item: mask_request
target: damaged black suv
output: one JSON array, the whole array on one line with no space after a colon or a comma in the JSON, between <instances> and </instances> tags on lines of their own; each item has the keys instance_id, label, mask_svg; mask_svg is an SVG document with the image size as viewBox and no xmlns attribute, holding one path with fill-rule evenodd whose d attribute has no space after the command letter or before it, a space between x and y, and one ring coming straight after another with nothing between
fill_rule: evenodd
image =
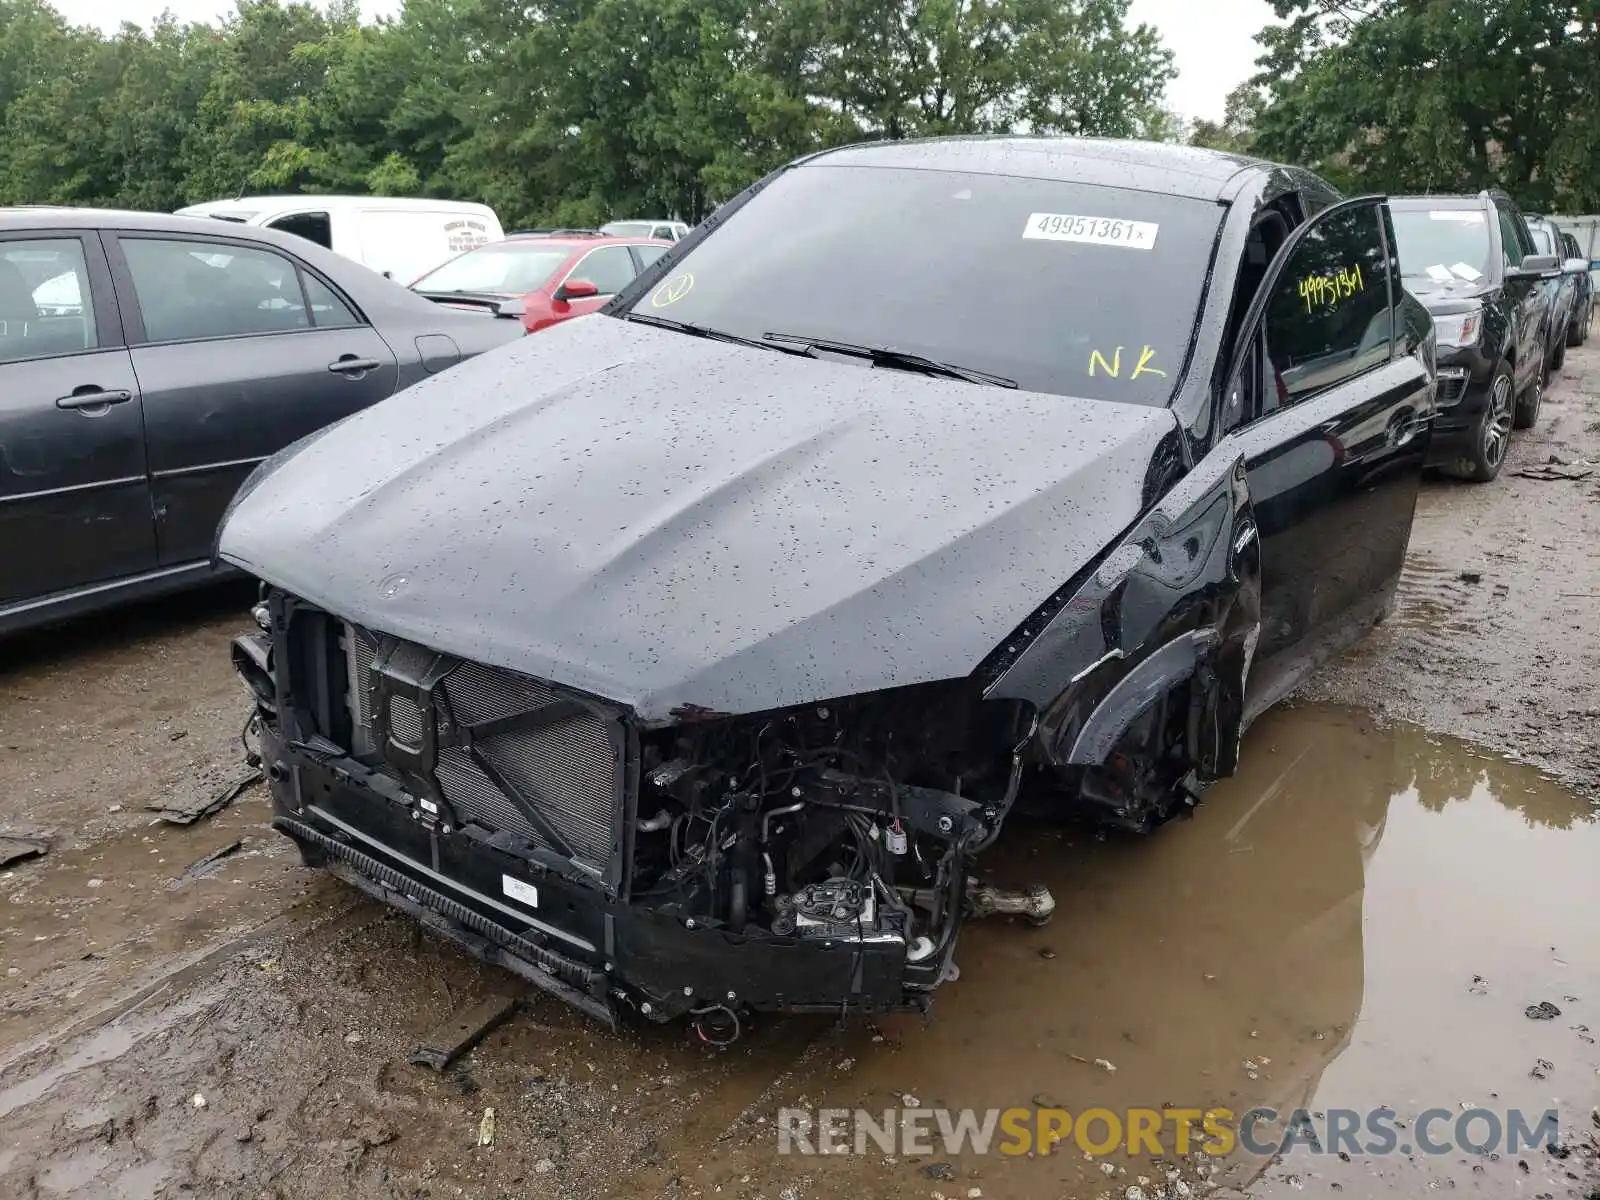
<instances>
[{"instance_id":1,"label":"damaged black suv","mask_svg":"<svg viewBox=\"0 0 1600 1200\"><path fill-rule=\"evenodd\" d=\"M1433 338L1427 313L1402 290L1384 200L1345 200L1306 171L1174 146L1039 139L956 139L843 148L792 163L733 200L601 311L446 372L298 444L247 481L219 534L219 556L263 580L259 634L238 639L234 658L254 697L278 828L327 869L598 1017L693 1018L707 1039L728 1040L750 1010L922 1010L953 964L962 919L996 904L1043 919L1048 896L977 890L973 865L1017 804L1143 831L1191 805L1207 782L1232 773L1247 722L1384 615L1401 571L1434 410Z\"/></svg>"}]
</instances>

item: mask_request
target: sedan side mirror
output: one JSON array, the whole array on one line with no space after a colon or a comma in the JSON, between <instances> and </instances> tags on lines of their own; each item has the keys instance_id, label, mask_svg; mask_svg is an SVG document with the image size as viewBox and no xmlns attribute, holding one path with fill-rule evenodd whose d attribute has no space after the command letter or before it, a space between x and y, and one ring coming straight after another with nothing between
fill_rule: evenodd
<instances>
[{"instance_id":1,"label":"sedan side mirror","mask_svg":"<svg viewBox=\"0 0 1600 1200\"><path fill-rule=\"evenodd\" d=\"M558 301L568 301L596 296L600 293L597 285L590 281L579 279L570 279L557 289L553 297Z\"/></svg>"},{"instance_id":2,"label":"sedan side mirror","mask_svg":"<svg viewBox=\"0 0 1600 1200\"><path fill-rule=\"evenodd\" d=\"M1572 258L1565 261L1564 268L1565 273L1576 274L1588 273L1591 269L1589 260L1582 258Z\"/></svg>"},{"instance_id":3,"label":"sedan side mirror","mask_svg":"<svg viewBox=\"0 0 1600 1200\"><path fill-rule=\"evenodd\" d=\"M1554 255L1531 255L1524 257L1520 265L1507 272L1510 278L1530 278L1543 277L1552 273L1559 273L1561 269L1561 260Z\"/></svg>"},{"instance_id":4,"label":"sedan side mirror","mask_svg":"<svg viewBox=\"0 0 1600 1200\"><path fill-rule=\"evenodd\" d=\"M502 300L494 307L494 315L499 318L518 319L522 318L526 312L526 305L524 299L518 297Z\"/></svg>"}]
</instances>

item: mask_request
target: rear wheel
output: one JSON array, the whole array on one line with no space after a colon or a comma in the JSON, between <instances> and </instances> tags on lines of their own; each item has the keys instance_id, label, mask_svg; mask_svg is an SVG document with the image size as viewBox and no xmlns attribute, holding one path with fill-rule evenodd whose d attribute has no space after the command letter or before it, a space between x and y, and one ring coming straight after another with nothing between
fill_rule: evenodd
<instances>
[{"instance_id":1,"label":"rear wheel","mask_svg":"<svg viewBox=\"0 0 1600 1200\"><path fill-rule=\"evenodd\" d=\"M1513 374L1510 363L1501 361L1491 382L1485 410L1474 428L1473 448L1468 461L1471 466L1465 477L1476 482L1489 482L1497 477L1503 465L1514 423ZM1533 391L1542 391L1541 380L1537 376L1529 388Z\"/></svg>"},{"instance_id":2,"label":"rear wheel","mask_svg":"<svg viewBox=\"0 0 1600 1200\"><path fill-rule=\"evenodd\" d=\"M1518 398L1515 405L1513 428L1520 430L1532 428L1537 421L1542 404L1544 384L1541 379L1535 378Z\"/></svg>"},{"instance_id":3,"label":"rear wheel","mask_svg":"<svg viewBox=\"0 0 1600 1200\"><path fill-rule=\"evenodd\" d=\"M1580 347L1586 342L1592 324L1594 305L1592 301L1584 305L1582 313L1575 317L1569 328L1567 339L1567 345L1571 347Z\"/></svg>"}]
</instances>

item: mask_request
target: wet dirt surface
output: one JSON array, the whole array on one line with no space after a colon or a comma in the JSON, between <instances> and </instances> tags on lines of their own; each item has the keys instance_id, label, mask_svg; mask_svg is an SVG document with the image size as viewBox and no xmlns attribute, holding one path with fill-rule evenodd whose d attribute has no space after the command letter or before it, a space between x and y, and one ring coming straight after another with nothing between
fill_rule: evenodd
<instances>
[{"instance_id":1,"label":"wet dirt surface","mask_svg":"<svg viewBox=\"0 0 1600 1200\"><path fill-rule=\"evenodd\" d=\"M1569 350L1564 369L1547 392L1536 427L1516 433L1500 478L1487 486L1438 481L1424 485L1396 611L1388 623L1346 657L1322 672L1302 694L1342 701L1442 730L1524 757L1582 789L1600 792L1600 347ZM1518 474L1554 465L1571 478L1534 479Z\"/></svg>"},{"instance_id":2,"label":"wet dirt surface","mask_svg":"<svg viewBox=\"0 0 1600 1200\"><path fill-rule=\"evenodd\" d=\"M1586 481L1427 485L1395 617L1316 683L1316 696L1270 712L1247 737L1239 776L1211 790L1195 816L1138 841L1016 824L982 865L998 881L1049 883L1060 906L1050 927L975 921L963 933L960 980L941 988L932 1017L839 1027L823 1018L765 1020L725 1053L693 1043L680 1028L604 1031L539 994L443 1074L406 1062L427 1030L473 1000L522 987L315 871L268 828L260 789L190 829L160 825L145 804L200 801L239 775L244 696L228 664L227 639L247 626L248 592L211 593L6 645L0 673L0 832L53 834L51 854L0 872L0 1197L835 1197L1069 1197L1422 1195L1440 1189L1490 1196L1586 1197L1598 1186L1592 1113L1600 1093L1600 812L1584 789L1600 779L1600 603L1564 592L1600 591L1600 472ZM910 1110L1064 1107L1395 1109L1405 1136L1425 1109L1557 1110L1566 1154L1316 1155L1299 1146L1281 1159L1094 1155L1066 1143L1049 1155L959 1154L778 1157L774 1125L780 1106ZM1508 467L1600 457L1600 351L1573 352L1532 437L1522 434ZM486 1108L495 1109L492 1145L477 1145ZM232 852L187 877L190 865L237 842ZM1547 1021L1523 1013L1543 1001L1561 1009Z\"/></svg>"}]
</instances>

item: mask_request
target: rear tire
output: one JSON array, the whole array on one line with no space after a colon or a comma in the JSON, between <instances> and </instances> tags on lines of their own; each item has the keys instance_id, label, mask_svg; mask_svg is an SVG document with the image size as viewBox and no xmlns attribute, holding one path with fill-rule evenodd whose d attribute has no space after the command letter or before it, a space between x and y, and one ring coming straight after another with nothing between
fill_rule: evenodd
<instances>
[{"instance_id":1,"label":"rear tire","mask_svg":"<svg viewBox=\"0 0 1600 1200\"><path fill-rule=\"evenodd\" d=\"M1581 347L1587 340L1592 322L1594 306L1592 301L1585 305L1581 318L1575 318L1569 327L1566 343L1569 347Z\"/></svg>"},{"instance_id":2,"label":"rear tire","mask_svg":"<svg viewBox=\"0 0 1600 1200\"><path fill-rule=\"evenodd\" d=\"M1491 381L1485 410L1473 428L1473 448L1466 461L1470 468L1465 475L1468 480L1479 483L1494 481L1503 466L1515 418L1516 403L1513 399L1514 377L1510 362L1501 361ZM1531 387L1539 390L1540 383L1537 377Z\"/></svg>"},{"instance_id":3,"label":"rear tire","mask_svg":"<svg viewBox=\"0 0 1600 1200\"><path fill-rule=\"evenodd\" d=\"M1536 378L1517 399L1514 412L1513 429L1524 430L1532 428L1536 423L1542 406L1543 382Z\"/></svg>"}]
</instances>

